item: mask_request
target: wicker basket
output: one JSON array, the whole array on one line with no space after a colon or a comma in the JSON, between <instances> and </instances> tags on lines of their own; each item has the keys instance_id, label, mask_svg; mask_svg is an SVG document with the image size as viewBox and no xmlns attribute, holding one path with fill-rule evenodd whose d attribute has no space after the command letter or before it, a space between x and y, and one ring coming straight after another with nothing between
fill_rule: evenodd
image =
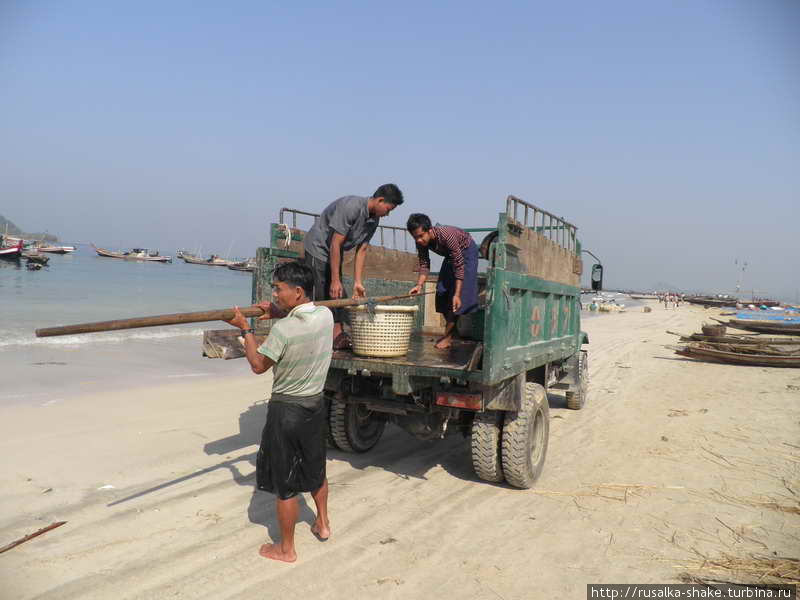
<instances>
[{"instance_id":1,"label":"wicker basket","mask_svg":"<svg viewBox=\"0 0 800 600\"><path fill-rule=\"evenodd\" d=\"M403 306L377 305L374 309L374 314L370 314L365 306L352 307L347 309L350 317L353 352L357 355L379 357L393 357L405 355L408 351L411 333L419 306Z\"/></svg>"}]
</instances>

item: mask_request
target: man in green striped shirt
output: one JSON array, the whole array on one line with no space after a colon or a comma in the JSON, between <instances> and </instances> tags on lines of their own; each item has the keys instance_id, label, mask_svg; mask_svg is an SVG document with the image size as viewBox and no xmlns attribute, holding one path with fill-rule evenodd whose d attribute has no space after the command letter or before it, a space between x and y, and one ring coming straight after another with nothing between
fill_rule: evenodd
<instances>
[{"instance_id":1,"label":"man in green striped shirt","mask_svg":"<svg viewBox=\"0 0 800 600\"><path fill-rule=\"evenodd\" d=\"M241 329L247 358L254 373L261 374L273 368L273 384L267 419L257 457L257 488L276 494L276 508L282 539L277 543L261 545L260 554L267 558L288 562L295 562L294 531L299 512L297 494L310 491L317 508L317 517L311 528L312 533L323 542L331 535L327 511L328 486L326 477L327 413L323 390L332 354L333 315L328 308L315 306L309 297L313 294L314 274L308 266L297 262L280 264L273 273L273 301L259 304L265 313L258 319L278 319L273 325L266 341L259 347L246 319L236 306L233 319L227 322Z\"/></svg>"}]
</instances>

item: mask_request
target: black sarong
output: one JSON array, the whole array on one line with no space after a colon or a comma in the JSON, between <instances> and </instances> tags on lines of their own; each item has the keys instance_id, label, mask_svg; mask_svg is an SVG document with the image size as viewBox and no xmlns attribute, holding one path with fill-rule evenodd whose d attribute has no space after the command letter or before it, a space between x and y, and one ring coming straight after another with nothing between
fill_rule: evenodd
<instances>
[{"instance_id":1,"label":"black sarong","mask_svg":"<svg viewBox=\"0 0 800 600\"><path fill-rule=\"evenodd\" d=\"M454 316L468 314L478 309L478 283L477 279L478 261L478 249L474 241L463 251L464 263L464 278L462 282L461 301L461 308L455 314L452 309L452 304L456 286L456 279L451 259L446 257L440 269L436 291L435 302L436 311L444 315L448 322L452 320Z\"/></svg>"},{"instance_id":2,"label":"black sarong","mask_svg":"<svg viewBox=\"0 0 800 600\"><path fill-rule=\"evenodd\" d=\"M289 499L303 492L313 492L320 488L324 481L326 473L327 429L327 405L320 393L319 400L313 409L291 401L279 401L274 398L270 401L266 423L262 433L261 445L257 455L257 485L258 489L274 493L281 499Z\"/></svg>"}]
</instances>

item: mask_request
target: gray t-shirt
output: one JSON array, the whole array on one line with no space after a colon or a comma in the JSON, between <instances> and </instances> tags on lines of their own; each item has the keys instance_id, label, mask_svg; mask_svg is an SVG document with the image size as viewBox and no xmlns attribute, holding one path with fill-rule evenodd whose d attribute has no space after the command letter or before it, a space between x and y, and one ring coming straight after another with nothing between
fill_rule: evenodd
<instances>
[{"instance_id":1,"label":"gray t-shirt","mask_svg":"<svg viewBox=\"0 0 800 600\"><path fill-rule=\"evenodd\" d=\"M336 200L327 207L304 238L304 250L319 260L328 262L330 245L334 232L344 235L343 251L347 251L365 243L369 243L379 224L379 218L369 216L368 207L369 198L356 196L346 196Z\"/></svg>"}]
</instances>

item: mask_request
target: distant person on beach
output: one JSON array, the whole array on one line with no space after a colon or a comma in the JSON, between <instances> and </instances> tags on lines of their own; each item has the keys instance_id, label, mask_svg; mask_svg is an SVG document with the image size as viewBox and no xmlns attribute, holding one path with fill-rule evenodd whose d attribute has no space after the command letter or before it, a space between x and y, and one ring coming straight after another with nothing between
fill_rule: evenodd
<instances>
[{"instance_id":1,"label":"distant person on beach","mask_svg":"<svg viewBox=\"0 0 800 600\"><path fill-rule=\"evenodd\" d=\"M341 197L326 207L304 238L304 262L314 273L314 288L311 297L314 301L343 298L348 295L342 283L342 268L345 252L355 248L353 298L366 296L363 278L367 249L381 218L386 216L395 208L403 203L403 194L396 184L382 184L371 197L349 196ZM350 340L343 330L342 323L344 317L342 309L334 309L333 349L342 349L350 347Z\"/></svg>"},{"instance_id":2,"label":"distant person on beach","mask_svg":"<svg viewBox=\"0 0 800 600\"><path fill-rule=\"evenodd\" d=\"M315 275L309 267L299 262L291 262L278 265L273 274L273 301L258 304L265 312L259 319L277 319L263 344L258 346L252 329L238 307L234 307L234 318L226 322L241 329L247 359L254 374L262 374L273 367L273 385L267 418L257 456L256 479L257 489L276 494L276 509L281 535L279 543L261 545L259 553L266 558L288 562L296 561L294 534L299 512L297 494L310 491L318 512L310 531L323 542L331 535L327 509L328 485L326 477L327 413L323 390L332 355L333 316L328 308L314 305L311 299Z\"/></svg>"},{"instance_id":3,"label":"distant person on beach","mask_svg":"<svg viewBox=\"0 0 800 600\"><path fill-rule=\"evenodd\" d=\"M430 219L426 214L415 213L410 216L407 222L407 228L417 244L419 263L419 274L416 286L410 290L409 294L417 294L424 291L424 284L430 271L430 250L445 257L439 273L435 299L436 311L444 316L446 323L444 335L434 344L437 349L449 348L455 335L458 317L478 309L478 286L477 281L478 259L478 248L469 233L452 226L432 226Z\"/></svg>"}]
</instances>

